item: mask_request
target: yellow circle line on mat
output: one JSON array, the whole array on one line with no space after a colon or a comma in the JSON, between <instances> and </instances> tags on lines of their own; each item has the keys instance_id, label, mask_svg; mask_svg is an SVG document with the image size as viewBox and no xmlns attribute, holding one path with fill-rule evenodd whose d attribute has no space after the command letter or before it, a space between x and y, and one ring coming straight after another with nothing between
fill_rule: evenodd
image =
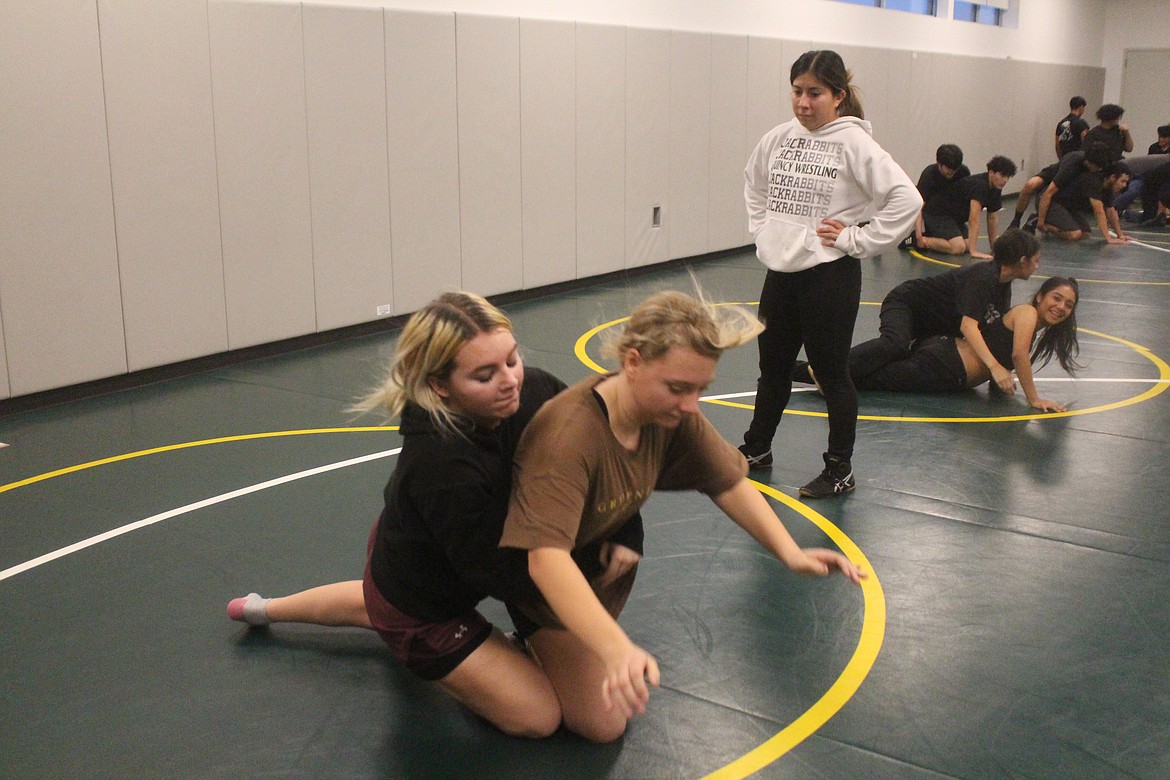
<instances>
[{"instance_id":1,"label":"yellow circle line on mat","mask_svg":"<svg viewBox=\"0 0 1170 780\"><path fill-rule=\"evenodd\" d=\"M1091 279L1086 279L1078 276L1077 279L1078 283L1086 283L1144 286L1170 286L1170 282L1142 281L1109 280ZM921 260L931 263L951 268L957 268L962 266L958 264L929 257L929 256L922 254L917 250L910 250L911 255ZM1036 274L1034 278L1041 279L1050 278L1045 276Z\"/></svg>"},{"instance_id":2,"label":"yellow circle line on mat","mask_svg":"<svg viewBox=\"0 0 1170 780\"><path fill-rule=\"evenodd\" d=\"M100 466L154 454L206 445L239 441L300 435L349 432L391 431L398 430L398 426L371 426L365 427L331 428L265 432L230 436L162 446L109 457L52 471L0 486L0 493L60 476Z\"/></svg>"},{"instance_id":3,"label":"yellow circle line on mat","mask_svg":"<svg viewBox=\"0 0 1170 780\"><path fill-rule=\"evenodd\" d=\"M863 599L863 620L858 644L851 659L835 682L816 703L780 732L748 753L706 776L705 780L740 780L779 758L813 733L839 711L858 689L876 660L883 640L886 619L884 594L875 572L864 554L850 538L829 520L797 500L765 484L749 480L762 493L782 503L806 518L823 531L853 563L869 574L861 583ZM376 426L371 427L312 429L244 434L156 447L101 459L53 471L1 486L0 493L23 486L99 466L165 452L213 444L288 436L348 432L395 431L399 426Z\"/></svg>"},{"instance_id":4,"label":"yellow circle line on mat","mask_svg":"<svg viewBox=\"0 0 1170 780\"><path fill-rule=\"evenodd\" d=\"M826 533L846 556L869 575L861 581L863 601L863 619L858 643L853 655L838 678L819 700L789 725L753 750L706 776L703 780L741 780L778 759L816 731L835 715L856 692L876 661L883 641L886 622L886 606L884 593L876 573L861 549L839 528L807 505L767 485L750 480L762 493L784 504L810 521Z\"/></svg>"},{"instance_id":5,"label":"yellow circle line on mat","mask_svg":"<svg viewBox=\"0 0 1170 780\"><path fill-rule=\"evenodd\" d=\"M1112 403L1062 412L1043 412L995 417L912 417L904 416L858 415L858 420L916 423L994 423L1053 419L1109 411L1145 401L1158 395L1166 390L1170 383L1170 366L1147 348L1117 337L1079 327L1078 332L1089 334L1125 345L1152 362L1158 371L1160 381L1141 394ZM579 337L574 348L578 359L589 368L599 373L608 373L587 354L586 345L599 332L630 319L625 317L596 326ZM754 405L719 399L701 399L708 403L754 411ZM826 418L827 412L786 409L783 414L790 415ZM753 305L749 304L720 304L725 305Z\"/></svg>"}]
</instances>

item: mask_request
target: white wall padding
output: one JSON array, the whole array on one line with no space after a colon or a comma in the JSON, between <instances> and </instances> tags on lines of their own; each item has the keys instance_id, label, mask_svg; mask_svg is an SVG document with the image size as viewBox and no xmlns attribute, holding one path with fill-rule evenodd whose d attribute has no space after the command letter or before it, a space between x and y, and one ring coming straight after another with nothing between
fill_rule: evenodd
<instances>
[{"instance_id":1,"label":"white wall padding","mask_svg":"<svg viewBox=\"0 0 1170 780\"><path fill-rule=\"evenodd\" d=\"M747 229L747 216L743 198L744 186L744 170L747 158L746 139L748 48L748 38L744 36L729 36L715 35L711 40L710 143L708 206L709 247L712 251L750 244L753 239Z\"/></svg>"},{"instance_id":2,"label":"white wall padding","mask_svg":"<svg viewBox=\"0 0 1170 780\"><path fill-rule=\"evenodd\" d=\"M229 347L221 241L206 2L199 0L177 0L163 4L150 0L102 0L99 5L111 167L127 357L130 371L225 351Z\"/></svg>"},{"instance_id":3,"label":"white wall padding","mask_svg":"<svg viewBox=\"0 0 1170 780\"><path fill-rule=\"evenodd\" d=\"M461 255L463 285L485 296L523 288L521 229L521 146L519 39L519 19L459 14L456 18Z\"/></svg>"},{"instance_id":4,"label":"white wall padding","mask_svg":"<svg viewBox=\"0 0 1170 780\"><path fill-rule=\"evenodd\" d=\"M523 267L524 288L530 288L576 278L576 118L575 25L570 22L520 20L520 102L522 189Z\"/></svg>"},{"instance_id":5,"label":"white wall padding","mask_svg":"<svg viewBox=\"0 0 1170 780\"><path fill-rule=\"evenodd\" d=\"M126 356L119 288L96 4L82 0L49 0L34 3L0 2L0 294L11 395L20 395L126 372Z\"/></svg>"},{"instance_id":6,"label":"white wall padding","mask_svg":"<svg viewBox=\"0 0 1170 780\"><path fill-rule=\"evenodd\" d=\"M438 291L462 288L460 249L459 159L457 124L455 18L454 14L419 14L386 10L384 19L386 36L387 114L389 148L391 227L396 311L414 311L432 299Z\"/></svg>"},{"instance_id":7,"label":"white wall padding","mask_svg":"<svg viewBox=\"0 0 1170 780\"><path fill-rule=\"evenodd\" d=\"M304 56L300 5L211 1L208 6L229 344L232 350L316 331L305 104Z\"/></svg>"},{"instance_id":8,"label":"white wall padding","mask_svg":"<svg viewBox=\"0 0 1170 780\"><path fill-rule=\"evenodd\" d=\"M626 267L637 267L667 260L667 232L674 219L669 201L670 166L670 31L627 29L626 106ZM652 227L652 214L655 207L660 209L660 227Z\"/></svg>"},{"instance_id":9,"label":"white wall padding","mask_svg":"<svg viewBox=\"0 0 1170 780\"><path fill-rule=\"evenodd\" d=\"M670 94L668 163L669 167L668 214L664 222L668 239L667 256L672 257L687 257L700 255L709 251L708 208L710 149L712 130L711 101L711 35L673 31L670 35Z\"/></svg>"},{"instance_id":10,"label":"white wall padding","mask_svg":"<svg viewBox=\"0 0 1170 780\"><path fill-rule=\"evenodd\" d=\"M385 51L383 15L379 9L359 9L305 5L304 12L305 72L316 320L320 331L368 321L395 311L390 233L389 177L387 151Z\"/></svg>"},{"instance_id":11,"label":"white wall padding","mask_svg":"<svg viewBox=\"0 0 1170 780\"><path fill-rule=\"evenodd\" d=\"M623 268L625 249L625 147L626 29L618 27L578 24L576 42L576 84L577 106L576 142L577 154L577 277L582 278Z\"/></svg>"}]
</instances>

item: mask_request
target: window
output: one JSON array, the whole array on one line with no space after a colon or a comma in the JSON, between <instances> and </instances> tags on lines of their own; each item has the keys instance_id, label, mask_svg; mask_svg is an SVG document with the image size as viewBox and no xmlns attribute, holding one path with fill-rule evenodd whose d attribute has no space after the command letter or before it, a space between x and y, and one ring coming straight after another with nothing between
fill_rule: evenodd
<instances>
[{"instance_id":1,"label":"window","mask_svg":"<svg viewBox=\"0 0 1170 780\"><path fill-rule=\"evenodd\" d=\"M936 4L935 0L884 0L883 7L891 9L905 11L913 13L933 16L936 11Z\"/></svg>"},{"instance_id":2,"label":"window","mask_svg":"<svg viewBox=\"0 0 1170 780\"><path fill-rule=\"evenodd\" d=\"M936 0L838 0L839 2L904 11L913 13L933 16L936 11Z\"/></svg>"},{"instance_id":3,"label":"window","mask_svg":"<svg viewBox=\"0 0 1170 780\"><path fill-rule=\"evenodd\" d=\"M961 0L955 0L953 14L954 20L968 21L995 26L1003 26L1003 14L1007 4L1003 0L979 3L975 2L965 2Z\"/></svg>"}]
</instances>

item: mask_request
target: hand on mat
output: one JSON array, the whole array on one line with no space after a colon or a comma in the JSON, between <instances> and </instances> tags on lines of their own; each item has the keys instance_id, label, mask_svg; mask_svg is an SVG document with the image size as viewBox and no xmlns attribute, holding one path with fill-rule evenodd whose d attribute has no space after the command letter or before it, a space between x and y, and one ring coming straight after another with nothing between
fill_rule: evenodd
<instances>
[{"instance_id":1,"label":"hand on mat","mask_svg":"<svg viewBox=\"0 0 1170 780\"><path fill-rule=\"evenodd\" d=\"M1041 398L1038 398L1029 402L1031 407L1044 412L1066 412L1068 408L1056 402Z\"/></svg>"},{"instance_id":2,"label":"hand on mat","mask_svg":"<svg viewBox=\"0 0 1170 780\"><path fill-rule=\"evenodd\" d=\"M860 571L847 557L838 552L821 548L801 548L802 557L790 564L788 568L797 573L818 576L826 576L831 573L833 569L837 569L848 579L855 584L859 584L860 580L868 576L865 572Z\"/></svg>"}]
</instances>

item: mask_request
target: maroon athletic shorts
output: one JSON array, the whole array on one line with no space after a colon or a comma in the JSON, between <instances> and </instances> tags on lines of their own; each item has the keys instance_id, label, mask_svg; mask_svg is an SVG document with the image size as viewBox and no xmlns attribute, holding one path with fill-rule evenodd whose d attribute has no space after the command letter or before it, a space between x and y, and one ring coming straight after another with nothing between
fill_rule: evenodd
<instances>
[{"instance_id":1,"label":"maroon athletic shorts","mask_svg":"<svg viewBox=\"0 0 1170 780\"><path fill-rule=\"evenodd\" d=\"M424 622L403 613L387 601L372 581L369 560L379 527L376 521L369 537L363 587L365 605L372 625L397 657L411 672L425 680L438 680L448 675L490 636L493 629L493 625L474 609L443 622Z\"/></svg>"}]
</instances>

